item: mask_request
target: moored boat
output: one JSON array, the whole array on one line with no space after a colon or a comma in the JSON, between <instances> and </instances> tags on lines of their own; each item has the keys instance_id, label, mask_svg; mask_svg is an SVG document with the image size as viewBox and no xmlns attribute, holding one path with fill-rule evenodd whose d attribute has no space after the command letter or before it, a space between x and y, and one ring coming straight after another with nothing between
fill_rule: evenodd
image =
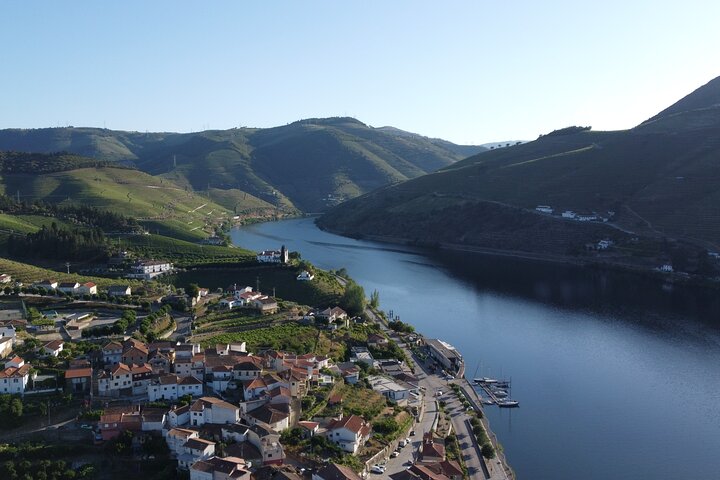
<instances>
[{"instance_id":1,"label":"moored boat","mask_svg":"<svg viewBox=\"0 0 720 480\"><path fill-rule=\"evenodd\" d=\"M515 400L501 400L503 401L498 401L497 404L500 408L514 408L519 407L519 402Z\"/></svg>"}]
</instances>

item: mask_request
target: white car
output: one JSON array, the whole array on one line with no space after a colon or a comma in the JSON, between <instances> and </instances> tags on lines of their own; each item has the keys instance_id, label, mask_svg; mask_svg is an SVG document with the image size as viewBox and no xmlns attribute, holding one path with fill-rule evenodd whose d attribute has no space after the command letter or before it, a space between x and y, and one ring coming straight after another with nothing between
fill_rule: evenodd
<instances>
[{"instance_id":1,"label":"white car","mask_svg":"<svg viewBox=\"0 0 720 480\"><path fill-rule=\"evenodd\" d=\"M385 469L385 467L381 465L373 465L375 466L371 467L371 473L381 474L384 473Z\"/></svg>"},{"instance_id":2,"label":"white car","mask_svg":"<svg viewBox=\"0 0 720 480\"><path fill-rule=\"evenodd\" d=\"M397 458L399 456L399 452L397 451L393 451L390 455L391 458Z\"/></svg>"}]
</instances>

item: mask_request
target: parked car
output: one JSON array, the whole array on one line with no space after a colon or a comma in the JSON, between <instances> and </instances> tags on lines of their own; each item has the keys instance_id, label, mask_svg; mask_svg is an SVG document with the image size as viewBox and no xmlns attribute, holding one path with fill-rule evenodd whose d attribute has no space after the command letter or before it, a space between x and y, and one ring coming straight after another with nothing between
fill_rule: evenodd
<instances>
[{"instance_id":1,"label":"parked car","mask_svg":"<svg viewBox=\"0 0 720 480\"><path fill-rule=\"evenodd\" d=\"M410 436L415 436L416 433L415 430L411 430L410 432Z\"/></svg>"},{"instance_id":2,"label":"parked car","mask_svg":"<svg viewBox=\"0 0 720 480\"><path fill-rule=\"evenodd\" d=\"M393 451L390 455L391 458L397 458L399 456L399 452L397 451Z\"/></svg>"},{"instance_id":3,"label":"parked car","mask_svg":"<svg viewBox=\"0 0 720 480\"><path fill-rule=\"evenodd\" d=\"M382 465L377 464L372 467L371 468L371 473L381 474L384 473L385 469L386 468Z\"/></svg>"}]
</instances>

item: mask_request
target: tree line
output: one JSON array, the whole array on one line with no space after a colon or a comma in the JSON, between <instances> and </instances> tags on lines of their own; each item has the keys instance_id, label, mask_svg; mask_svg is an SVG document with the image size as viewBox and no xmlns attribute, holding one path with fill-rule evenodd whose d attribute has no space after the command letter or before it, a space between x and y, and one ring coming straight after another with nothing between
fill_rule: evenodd
<instances>
[{"instance_id":1,"label":"tree line","mask_svg":"<svg viewBox=\"0 0 720 480\"><path fill-rule=\"evenodd\" d=\"M103 231L98 228L84 230L78 229L71 230L58 226L54 221L50 228L44 226L37 232L28 234L24 237L9 236L7 244L8 253L13 256L24 257L34 257L59 260L86 260L98 258L106 259L107 255L107 243Z\"/></svg>"},{"instance_id":2,"label":"tree line","mask_svg":"<svg viewBox=\"0 0 720 480\"><path fill-rule=\"evenodd\" d=\"M18 202L15 198L5 195L0 195L0 212L15 215L36 215L52 217L82 226L102 229L109 232L138 232L143 229L135 219L120 214L90 206L72 205L59 205L41 201L29 202L24 201Z\"/></svg>"}]
</instances>

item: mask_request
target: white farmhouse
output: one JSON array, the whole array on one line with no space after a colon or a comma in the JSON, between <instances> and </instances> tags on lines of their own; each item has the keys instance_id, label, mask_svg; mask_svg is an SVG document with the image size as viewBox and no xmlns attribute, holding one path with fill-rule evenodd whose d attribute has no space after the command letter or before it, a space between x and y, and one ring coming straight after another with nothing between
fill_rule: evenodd
<instances>
[{"instance_id":1,"label":"white farmhouse","mask_svg":"<svg viewBox=\"0 0 720 480\"><path fill-rule=\"evenodd\" d=\"M327 427L327 438L338 446L343 450L350 453L355 454L359 449L369 438L371 430L370 424L361 417L354 415L346 417L341 416L337 419L332 421Z\"/></svg>"}]
</instances>

